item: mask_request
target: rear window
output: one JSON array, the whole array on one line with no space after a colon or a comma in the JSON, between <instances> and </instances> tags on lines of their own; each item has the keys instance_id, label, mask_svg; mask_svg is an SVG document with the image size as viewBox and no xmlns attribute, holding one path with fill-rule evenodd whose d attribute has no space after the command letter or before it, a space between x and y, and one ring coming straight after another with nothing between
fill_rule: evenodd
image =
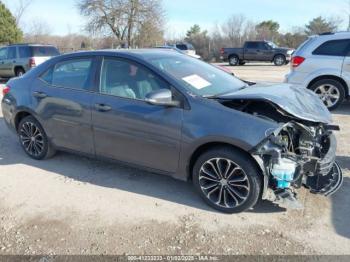
<instances>
[{"instance_id":1,"label":"rear window","mask_svg":"<svg viewBox=\"0 0 350 262\"><path fill-rule=\"evenodd\" d=\"M188 50L188 49L187 45L183 44L177 44L176 47L181 50L185 50L183 51L187 50Z\"/></svg>"},{"instance_id":2,"label":"rear window","mask_svg":"<svg viewBox=\"0 0 350 262\"><path fill-rule=\"evenodd\" d=\"M31 48L32 56L35 57L50 57L59 55L59 50L58 52L57 48L50 46L32 46Z\"/></svg>"},{"instance_id":3,"label":"rear window","mask_svg":"<svg viewBox=\"0 0 350 262\"><path fill-rule=\"evenodd\" d=\"M246 42L245 48L250 49L258 49L259 47L259 43L257 42Z\"/></svg>"},{"instance_id":4,"label":"rear window","mask_svg":"<svg viewBox=\"0 0 350 262\"><path fill-rule=\"evenodd\" d=\"M26 46L21 46L23 47L18 47L19 57L22 58L28 58L32 56L31 54L31 50L30 47Z\"/></svg>"},{"instance_id":5,"label":"rear window","mask_svg":"<svg viewBox=\"0 0 350 262\"><path fill-rule=\"evenodd\" d=\"M336 56L345 56L347 55L350 42L349 38L344 40L334 40L328 41L319 46L313 53L313 55L317 55Z\"/></svg>"}]
</instances>

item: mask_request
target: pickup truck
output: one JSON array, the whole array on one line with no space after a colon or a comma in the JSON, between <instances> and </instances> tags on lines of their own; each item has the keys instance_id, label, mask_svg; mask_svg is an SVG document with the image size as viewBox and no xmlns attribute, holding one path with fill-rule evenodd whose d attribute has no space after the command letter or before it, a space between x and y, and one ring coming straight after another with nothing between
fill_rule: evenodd
<instances>
[{"instance_id":1,"label":"pickup truck","mask_svg":"<svg viewBox=\"0 0 350 262\"><path fill-rule=\"evenodd\" d=\"M291 56L294 50L289 48L283 48L279 47L273 43L268 41L247 41L242 48L223 48L220 50L221 58L224 62L228 61L231 66L244 65L246 61L256 61L273 62L277 66L281 66L289 63L291 59Z\"/></svg>"}]
</instances>

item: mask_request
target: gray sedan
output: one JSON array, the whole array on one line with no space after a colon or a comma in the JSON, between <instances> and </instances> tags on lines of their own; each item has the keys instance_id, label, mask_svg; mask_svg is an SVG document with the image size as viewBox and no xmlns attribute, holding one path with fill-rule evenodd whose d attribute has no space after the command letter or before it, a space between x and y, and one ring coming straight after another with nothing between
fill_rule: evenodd
<instances>
[{"instance_id":1,"label":"gray sedan","mask_svg":"<svg viewBox=\"0 0 350 262\"><path fill-rule=\"evenodd\" d=\"M331 115L317 96L310 91L288 85L250 86L226 72L199 60L172 51L152 49L148 50L105 51L83 52L56 57L33 69L23 76L9 81L3 91L2 109L5 121L12 130L17 133L21 146L30 157L39 160L52 157L57 150L71 151L90 156L118 161L147 169L179 179L192 181L196 190L209 205L223 212L231 213L244 211L254 206L260 198L267 199L283 205L287 203L297 203L297 189L304 185L314 193L329 195L335 192L342 184L342 175L339 167L335 161L336 143L333 131L339 128L331 124Z\"/></svg>"}]
</instances>

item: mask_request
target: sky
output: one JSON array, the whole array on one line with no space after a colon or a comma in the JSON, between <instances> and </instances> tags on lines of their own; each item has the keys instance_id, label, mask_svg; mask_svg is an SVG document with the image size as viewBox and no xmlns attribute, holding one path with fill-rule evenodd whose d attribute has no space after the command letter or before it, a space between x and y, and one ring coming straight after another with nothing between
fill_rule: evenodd
<instances>
[{"instance_id":1,"label":"sky","mask_svg":"<svg viewBox=\"0 0 350 262\"><path fill-rule=\"evenodd\" d=\"M237 14L242 14L248 19L257 22L271 19L280 23L282 32L286 32L298 26L303 26L313 18L321 15L327 17L341 17L344 21L341 26L344 30L347 26L347 21L349 14L350 4L348 0L251 0L163 0L167 18L166 33L167 38L175 38L183 36L190 26L194 24L199 24L202 28L211 32L215 24L222 24L230 15ZM22 20L21 26L23 27L24 31L28 31L33 20L41 21L48 25L52 34L60 35L64 35L68 33L84 33L83 28L85 20L79 13L76 6L76 0L31 0L33 1ZM12 10L14 10L19 0L1 0Z\"/></svg>"}]
</instances>

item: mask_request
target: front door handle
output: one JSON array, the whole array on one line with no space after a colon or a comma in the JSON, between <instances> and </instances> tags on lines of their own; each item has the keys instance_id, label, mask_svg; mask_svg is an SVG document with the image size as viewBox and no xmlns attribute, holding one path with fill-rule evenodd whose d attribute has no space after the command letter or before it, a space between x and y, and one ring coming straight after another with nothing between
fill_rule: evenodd
<instances>
[{"instance_id":1,"label":"front door handle","mask_svg":"<svg viewBox=\"0 0 350 262\"><path fill-rule=\"evenodd\" d=\"M112 107L104 104L95 104L95 109L98 111L103 112L107 112L112 110Z\"/></svg>"},{"instance_id":2,"label":"front door handle","mask_svg":"<svg viewBox=\"0 0 350 262\"><path fill-rule=\"evenodd\" d=\"M33 96L37 98L46 98L47 96L47 94L42 92L35 91L34 93L33 91Z\"/></svg>"}]
</instances>

